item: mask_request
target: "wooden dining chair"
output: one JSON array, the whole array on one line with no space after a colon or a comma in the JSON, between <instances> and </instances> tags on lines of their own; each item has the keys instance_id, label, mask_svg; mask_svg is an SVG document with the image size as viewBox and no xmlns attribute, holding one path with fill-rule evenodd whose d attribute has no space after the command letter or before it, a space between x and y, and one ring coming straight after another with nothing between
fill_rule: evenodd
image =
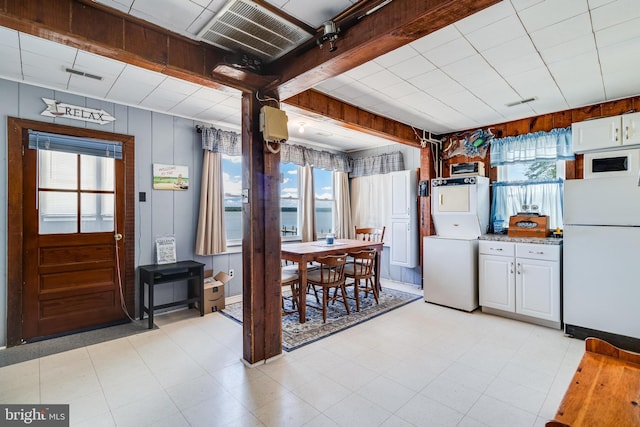
<instances>
[{"instance_id":1,"label":"wooden dining chair","mask_svg":"<svg viewBox=\"0 0 640 427\"><path fill-rule=\"evenodd\" d=\"M327 309L329 303L337 300L342 300L344 304L347 314L350 314L349 306L346 297L344 267L347 261L347 254L325 256L316 259L320 267L309 272L307 276L307 283L322 290L322 307L323 323L326 323ZM318 306L307 304L310 308L321 309ZM329 293L334 290L333 296Z\"/></svg>"},{"instance_id":2,"label":"wooden dining chair","mask_svg":"<svg viewBox=\"0 0 640 427\"><path fill-rule=\"evenodd\" d=\"M361 227L355 226L355 239L359 240L377 242L383 242L385 230L386 227L384 225L382 228L370 227Z\"/></svg>"},{"instance_id":3,"label":"wooden dining chair","mask_svg":"<svg viewBox=\"0 0 640 427\"><path fill-rule=\"evenodd\" d=\"M296 271L287 270L283 268L281 271L281 282L282 292L288 287L291 291L291 297L286 297L282 293L281 299L281 304L282 316L298 312L297 306L298 302L298 297L299 277ZM290 298L292 310L285 310L285 299L289 299Z\"/></svg>"},{"instance_id":4,"label":"wooden dining chair","mask_svg":"<svg viewBox=\"0 0 640 427\"><path fill-rule=\"evenodd\" d=\"M359 295L361 291L365 291L365 297L367 299L370 291L373 295L377 304L379 304L379 298L378 291L374 281L374 264L376 253L376 249L371 249L351 253L352 260L345 265L345 290L349 285L354 287L354 298L356 302L356 310L360 312L360 300Z\"/></svg>"}]
</instances>

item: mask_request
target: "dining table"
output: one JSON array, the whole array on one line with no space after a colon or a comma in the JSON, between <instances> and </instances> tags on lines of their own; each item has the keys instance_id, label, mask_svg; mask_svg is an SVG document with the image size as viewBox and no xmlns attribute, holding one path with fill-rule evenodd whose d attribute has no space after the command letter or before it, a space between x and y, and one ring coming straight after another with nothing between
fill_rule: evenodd
<instances>
[{"instance_id":1,"label":"dining table","mask_svg":"<svg viewBox=\"0 0 640 427\"><path fill-rule=\"evenodd\" d=\"M300 323L305 323L306 319L306 299L307 273L309 264L318 258L323 256L354 252L370 249L376 249L376 254L374 262L375 284L380 290L380 256L383 249L383 242L368 241L355 239L334 239L332 244L324 240L305 242L284 243L281 247L281 259L297 263L298 267L299 288L297 304L298 308Z\"/></svg>"}]
</instances>

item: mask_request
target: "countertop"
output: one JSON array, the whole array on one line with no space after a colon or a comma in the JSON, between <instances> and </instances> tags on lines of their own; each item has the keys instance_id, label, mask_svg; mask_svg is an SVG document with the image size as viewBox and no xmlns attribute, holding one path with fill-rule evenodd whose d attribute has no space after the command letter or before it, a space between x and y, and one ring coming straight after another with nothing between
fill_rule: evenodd
<instances>
[{"instance_id":1,"label":"countertop","mask_svg":"<svg viewBox=\"0 0 640 427\"><path fill-rule=\"evenodd\" d=\"M531 243L535 244L556 245L562 245L563 238L552 237L548 237L544 238L540 237L511 237L505 234L486 234L480 236L478 240L498 241L520 243Z\"/></svg>"}]
</instances>

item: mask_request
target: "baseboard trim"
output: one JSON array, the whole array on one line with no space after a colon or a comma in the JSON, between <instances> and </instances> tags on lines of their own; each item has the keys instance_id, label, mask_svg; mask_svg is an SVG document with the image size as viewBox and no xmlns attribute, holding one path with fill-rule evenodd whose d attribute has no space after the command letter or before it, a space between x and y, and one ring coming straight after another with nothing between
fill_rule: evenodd
<instances>
[{"instance_id":1,"label":"baseboard trim","mask_svg":"<svg viewBox=\"0 0 640 427\"><path fill-rule=\"evenodd\" d=\"M566 324L565 327L565 333L572 337L583 340L589 337L593 337L601 339L619 348L633 352L640 353L640 339L612 333L592 329L574 325Z\"/></svg>"}]
</instances>

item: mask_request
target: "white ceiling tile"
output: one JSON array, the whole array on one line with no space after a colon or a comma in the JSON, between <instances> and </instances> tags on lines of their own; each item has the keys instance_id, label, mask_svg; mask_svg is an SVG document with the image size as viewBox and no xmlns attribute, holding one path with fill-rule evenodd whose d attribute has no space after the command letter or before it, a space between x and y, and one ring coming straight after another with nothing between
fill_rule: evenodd
<instances>
[{"instance_id":1,"label":"white ceiling tile","mask_svg":"<svg viewBox=\"0 0 640 427\"><path fill-rule=\"evenodd\" d=\"M159 88L168 91L174 92L178 94L185 95L190 95L194 93L198 90L199 86L193 83L182 80L172 77L168 77L160 83Z\"/></svg>"},{"instance_id":2,"label":"white ceiling tile","mask_svg":"<svg viewBox=\"0 0 640 427\"><path fill-rule=\"evenodd\" d=\"M583 13L559 23L545 27L537 31L531 33L531 37L535 45L540 49L546 49L554 46L561 45L575 39L590 35L592 36L593 32L591 26L591 21L589 13Z\"/></svg>"},{"instance_id":3,"label":"white ceiling tile","mask_svg":"<svg viewBox=\"0 0 640 427\"><path fill-rule=\"evenodd\" d=\"M97 2L109 7L113 8L125 13L129 13L131 7L135 0L97 0Z\"/></svg>"},{"instance_id":4,"label":"white ceiling tile","mask_svg":"<svg viewBox=\"0 0 640 427\"><path fill-rule=\"evenodd\" d=\"M533 110L536 115L540 115L555 112L561 110L565 110L570 108L569 104L567 103L562 94L558 93L556 96L550 95L543 98L538 99L526 104Z\"/></svg>"},{"instance_id":5,"label":"white ceiling tile","mask_svg":"<svg viewBox=\"0 0 640 427\"><path fill-rule=\"evenodd\" d=\"M554 79L558 84L564 97L572 108L598 102L604 101L604 91L598 58L595 52L591 52L578 56L574 57L570 60L550 64L549 67ZM581 70L577 74L575 70Z\"/></svg>"},{"instance_id":6,"label":"white ceiling tile","mask_svg":"<svg viewBox=\"0 0 640 427\"><path fill-rule=\"evenodd\" d=\"M217 13L208 9L204 9L194 20L186 29L186 32L193 35L193 38L197 38L197 36L200 32L215 16Z\"/></svg>"},{"instance_id":7,"label":"white ceiling tile","mask_svg":"<svg viewBox=\"0 0 640 427\"><path fill-rule=\"evenodd\" d=\"M617 99L628 97L628 93L633 93L640 94L640 79L637 78L637 65L635 68L625 67L621 68L614 72L608 73L605 79L605 85L606 97L608 100Z\"/></svg>"},{"instance_id":8,"label":"white ceiling tile","mask_svg":"<svg viewBox=\"0 0 640 427\"><path fill-rule=\"evenodd\" d=\"M406 60L419 55L419 53L414 48L409 45L405 45L381 56L380 56L373 61L381 66L386 68L391 67Z\"/></svg>"},{"instance_id":9,"label":"white ceiling tile","mask_svg":"<svg viewBox=\"0 0 640 427\"><path fill-rule=\"evenodd\" d=\"M495 23L487 25L479 30L466 34L467 40L479 51L483 51L502 44L512 40L526 35L526 32L519 19L514 14Z\"/></svg>"},{"instance_id":10,"label":"white ceiling tile","mask_svg":"<svg viewBox=\"0 0 640 427\"><path fill-rule=\"evenodd\" d=\"M484 28L503 19L515 15L515 11L509 1L503 1L484 9L474 14L455 23L455 27L463 34L468 34Z\"/></svg>"},{"instance_id":11,"label":"white ceiling tile","mask_svg":"<svg viewBox=\"0 0 640 427\"><path fill-rule=\"evenodd\" d=\"M382 71L366 77L360 80L360 82L372 88L378 89L390 86L396 84L400 83L402 80L391 72L387 70L382 70Z\"/></svg>"},{"instance_id":12,"label":"white ceiling tile","mask_svg":"<svg viewBox=\"0 0 640 427\"><path fill-rule=\"evenodd\" d=\"M547 1L545 0L511 0L511 2L516 11L520 11L524 9L528 8L542 2Z\"/></svg>"},{"instance_id":13,"label":"white ceiling tile","mask_svg":"<svg viewBox=\"0 0 640 427\"><path fill-rule=\"evenodd\" d=\"M361 82L355 82L349 85L342 86L335 92L339 92L342 99L351 100L367 94L371 92L371 88L363 83Z\"/></svg>"},{"instance_id":14,"label":"white ceiling tile","mask_svg":"<svg viewBox=\"0 0 640 427\"><path fill-rule=\"evenodd\" d=\"M74 48L47 40L46 40L22 33L20 35L20 44L23 54L28 53L32 55L31 58L38 57L48 58L53 61L66 65L73 64L78 50Z\"/></svg>"},{"instance_id":15,"label":"white ceiling tile","mask_svg":"<svg viewBox=\"0 0 640 427\"><path fill-rule=\"evenodd\" d=\"M388 68L392 73L404 80L406 80L416 76L435 69L436 67L423 56L419 55L398 63L394 66Z\"/></svg>"},{"instance_id":16,"label":"white ceiling tile","mask_svg":"<svg viewBox=\"0 0 640 427\"><path fill-rule=\"evenodd\" d=\"M438 67L442 67L455 62L466 57L474 55L477 52L468 41L461 37L458 38L433 49L426 52L422 52L427 59Z\"/></svg>"},{"instance_id":17,"label":"white ceiling tile","mask_svg":"<svg viewBox=\"0 0 640 427\"><path fill-rule=\"evenodd\" d=\"M546 63L550 64L561 61L565 61L575 56L578 56L590 52L595 52L596 46L593 34L587 34L577 38L573 39L567 42L547 48L539 48L540 54Z\"/></svg>"},{"instance_id":18,"label":"white ceiling tile","mask_svg":"<svg viewBox=\"0 0 640 427\"><path fill-rule=\"evenodd\" d=\"M477 85L478 83L483 84L490 80L495 79L500 77L492 66L479 54L475 54L456 62L443 67L442 70L452 79L458 82L463 86L468 87Z\"/></svg>"},{"instance_id":19,"label":"white ceiling tile","mask_svg":"<svg viewBox=\"0 0 640 427\"><path fill-rule=\"evenodd\" d=\"M506 106L506 104L517 101L521 99L520 95L504 80L490 80L484 85L475 87L470 90L477 98L481 99L486 103L498 111L500 111L500 106Z\"/></svg>"},{"instance_id":20,"label":"white ceiling tile","mask_svg":"<svg viewBox=\"0 0 640 427\"><path fill-rule=\"evenodd\" d=\"M636 54L630 54L634 48L640 45L640 38L636 38L617 44L608 46L599 50L599 58L602 71L605 75L616 73L622 69L634 70L636 75L636 80L640 80L637 76L640 68L640 55Z\"/></svg>"},{"instance_id":21,"label":"white ceiling tile","mask_svg":"<svg viewBox=\"0 0 640 427\"><path fill-rule=\"evenodd\" d=\"M534 97L539 99L554 98L561 94L553 78L546 67L541 67L535 69L529 70L519 74L508 76L507 81L510 86L514 88L519 95L521 99L528 99Z\"/></svg>"},{"instance_id":22,"label":"white ceiling tile","mask_svg":"<svg viewBox=\"0 0 640 427\"><path fill-rule=\"evenodd\" d=\"M595 37L598 48L603 48L620 43L622 43L630 39L635 39L640 37L640 17L632 20L627 21L620 24L608 27L595 33Z\"/></svg>"},{"instance_id":23,"label":"white ceiling tile","mask_svg":"<svg viewBox=\"0 0 640 427\"><path fill-rule=\"evenodd\" d=\"M187 30L200 14L203 12L204 8L190 1L178 0L135 0L130 14L138 18L151 22L156 22L160 25L173 31L182 34L187 34Z\"/></svg>"},{"instance_id":24,"label":"white ceiling tile","mask_svg":"<svg viewBox=\"0 0 640 427\"><path fill-rule=\"evenodd\" d=\"M352 69L344 74L354 80L360 80L364 78L380 72L386 68L374 61L371 61L366 63Z\"/></svg>"},{"instance_id":25,"label":"white ceiling tile","mask_svg":"<svg viewBox=\"0 0 640 427\"><path fill-rule=\"evenodd\" d=\"M591 14L593 23L593 27L595 31L598 31L608 27L615 26L633 19L640 18L640 3L636 0L618 0L594 9Z\"/></svg>"},{"instance_id":26,"label":"white ceiling tile","mask_svg":"<svg viewBox=\"0 0 640 427\"><path fill-rule=\"evenodd\" d=\"M0 45L0 57L3 59L0 62L0 76L13 80L20 80L23 78L22 73L22 69L20 57L20 51L7 45Z\"/></svg>"},{"instance_id":27,"label":"white ceiling tile","mask_svg":"<svg viewBox=\"0 0 640 427\"><path fill-rule=\"evenodd\" d=\"M618 1L619 0L588 0L589 6L592 10L593 9L606 5L606 4Z\"/></svg>"},{"instance_id":28,"label":"white ceiling tile","mask_svg":"<svg viewBox=\"0 0 640 427\"><path fill-rule=\"evenodd\" d=\"M84 51L78 51L73 67L74 69L103 77L110 77L114 79L119 76L126 66L126 64L122 62L110 59Z\"/></svg>"},{"instance_id":29,"label":"white ceiling tile","mask_svg":"<svg viewBox=\"0 0 640 427\"><path fill-rule=\"evenodd\" d=\"M18 32L14 30L8 29L0 26L0 46L8 46L17 49L19 48L19 39Z\"/></svg>"},{"instance_id":30,"label":"white ceiling tile","mask_svg":"<svg viewBox=\"0 0 640 427\"><path fill-rule=\"evenodd\" d=\"M426 92L430 92L432 89L440 87L440 88L453 86L458 84L454 80L441 70L437 69L420 75L408 80L409 84L410 83L419 89ZM459 87L458 90L462 90Z\"/></svg>"},{"instance_id":31,"label":"white ceiling tile","mask_svg":"<svg viewBox=\"0 0 640 427\"><path fill-rule=\"evenodd\" d=\"M113 78L106 77L99 81L91 78L70 74L68 82L67 89L75 93L91 95L100 98L105 98L115 81L115 79Z\"/></svg>"},{"instance_id":32,"label":"white ceiling tile","mask_svg":"<svg viewBox=\"0 0 640 427\"><path fill-rule=\"evenodd\" d=\"M397 99L416 91L416 88L412 85L404 81L397 84L383 88L378 91L392 99Z\"/></svg>"},{"instance_id":33,"label":"white ceiling tile","mask_svg":"<svg viewBox=\"0 0 640 427\"><path fill-rule=\"evenodd\" d=\"M454 25L449 25L409 44L410 46L420 53L432 50L438 47L455 40L461 37L460 32L456 29Z\"/></svg>"},{"instance_id":34,"label":"white ceiling tile","mask_svg":"<svg viewBox=\"0 0 640 427\"><path fill-rule=\"evenodd\" d=\"M288 0L282 8L285 12L315 28L321 27L323 22L336 16L342 11L350 7L353 4L347 0L325 0L319 1L297 0Z\"/></svg>"},{"instance_id":35,"label":"white ceiling tile","mask_svg":"<svg viewBox=\"0 0 640 427\"><path fill-rule=\"evenodd\" d=\"M541 58L528 37L522 37L486 51L482 53L485 58L503 77L506 76L520 73L532 68L543 66Z\"/></svg>"},{"instance_id":36,"label":"white ceiling tile","mask_svg":"<svg viewBox=\"0 0 640 427\"><path fill-rule=\"evenodd\" d=\"M520 11L518 13L526 29L530 32L534 32L546 27L566 20L570 18L588 12L587 0L546 0L546 1L538 3Z\"/></svg>"},{"instance_id":37,"label":"white ceiling tile","mask_svg":"<svg viewBox=\"0 0 640 427\"><path fill-rule=\"evenodd\" d=\"M44 86L57 89L66 90L70 75L71 74L65 72L61 69L55 69L43 62L37 65L27 64L23 64L22 69L23 76L26 81L37 82L42 82Z\"/></svg>"}]
</instances>

